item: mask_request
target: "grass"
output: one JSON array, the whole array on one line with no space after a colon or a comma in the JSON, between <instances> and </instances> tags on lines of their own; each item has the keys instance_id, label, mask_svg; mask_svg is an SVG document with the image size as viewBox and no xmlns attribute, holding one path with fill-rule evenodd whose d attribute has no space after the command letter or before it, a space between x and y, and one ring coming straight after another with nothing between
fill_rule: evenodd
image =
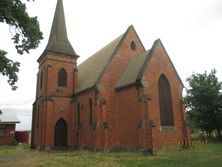
<instances>
[{"instance_id":1,"label":"grass","mask_svg":"<svg viewBox=\"0 0 222 167\"><path fill-rule=\"evenodd\" d=\"M7 167L15 166L18 167L28 166L32 167L36 166L43 167L45 166L50 167L60 167L60 166L64 167L68 166L87 167L93 166L100 167L143 167L143 166L147 167L151 166L152 167L200 167L211 167L209 166L217 167L221 167L222 161L222 143L209 142L206 146L195 147L188 149L179 149L177 148L165 149L158 151L156 156L148 156L141 153L124 152L114 153L101 152L77 151L72 151L68 152L64 151L50 152L42 152L34 150L30 150L28 145L10 146L4 147L0 147L0 166Z\"/></svg>"}]
</instances>

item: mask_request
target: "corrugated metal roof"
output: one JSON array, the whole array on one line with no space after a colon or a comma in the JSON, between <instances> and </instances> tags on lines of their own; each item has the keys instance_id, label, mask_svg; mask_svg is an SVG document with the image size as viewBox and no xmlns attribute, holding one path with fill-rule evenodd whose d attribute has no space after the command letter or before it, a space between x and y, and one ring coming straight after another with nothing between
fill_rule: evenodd
<instances>
[{"instance_id":1,"label":"corrugated metal roof","mask_svg":"<svg viewBox=\"0 0 222 167\"><path fill-rule=\"evenodd\" d=\"M124 35L125 34L121 35L109 44L86 60L81 64L78 67L78 84L76 93L77 93L92 87L95 86L96 83L102 73L106 67L119 44Z\"/></svg>"},{"instance_id":2,"label":"corrugated metal roof","mask_svg":"<svg viewBox=\"0 0 222 167\"><path fill-rule=\"evenodd\" d=\"M16 115L12 115L3 113L1 114L0 115L0 124L5 124L16 123L20 123L20 122Z\"/></svg>"}]
</instances>

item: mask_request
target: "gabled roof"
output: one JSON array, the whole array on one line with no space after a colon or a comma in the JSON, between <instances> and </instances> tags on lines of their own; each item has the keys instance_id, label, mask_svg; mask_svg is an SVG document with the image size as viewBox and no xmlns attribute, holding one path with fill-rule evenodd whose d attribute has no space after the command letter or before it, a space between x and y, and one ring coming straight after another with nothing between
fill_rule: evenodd
<instances>
[{"instance_id":1,"label":"gabled roof","mask_svg":"<svg viewBox=\"0 0 222 167\"><path fill-rule=\"evenodd\" d=\"M147 51L141 55L134 57L133 57L125 70L120 77L120 78L117 82L116 86L115 87L116 90L129 86L134 84L138 81L141 81L142 78L146 67L153 54L153 52L158 43L160 43L162 46L171 63L176 74L180 80L182 84L183 84L176 70L167 53L160 39L157 39L154 43L151 49Z\"/></svg>"},{"instance_id":2,"label":"gabled roof","mask_svg":"<svg viewBox=\"0 0 222 167\"><path fill-rule=\"evenodd\" d=\"M38 62L46 55L43 53L49 52L58 53L62 54L66 56L77 56L73 48L68 39L67 34L65 18L62 0L58 0L55 12L53 21L49 38L48 43L45 49L45 50L38 60Z\"/></svg>"},{"instance_id":3,"label":"gabled roof","mask_svg":"<svg viewBox=\"0 0 222 167\"><path fill-rule=\"evenodd\" d=\"M157 43L155 44L154 42L155 47L158 43L160 43L163 49L166 54L166 55L168 58L172 66L174 71L181 83L184 88L184 85L176 69L169 56L161 40L159 39L158 38L155 42Z\"/></svg>"},{"instance_id":4,"label":"gabled roof","mask_svg":"<svg viewBox=\"0 0 222 167\"><path fill-rule=\"evenodd\" d=\"M95 86L99 78L110 61L116 50L124 35L125 34L121 35L113 41L86 60L81 64L78 67L78 82L77 91L76 93L82 92L82 91Z\"/></svg>"},{"instance_id":5,"label":"gabled roof","mask_svg":"<svg viewBox=\"0 0 222 167\"><path fill-rule=\"evenodd\" d=\"M116 53L123 40L124 40L130 30L134 31L139 40L140 40L133 26L131 25L130 25L124 34L121 35L113 41L86 60L81 64L78 67L78 80L77 91L74 93L77 94L88 89L95 88L96 88L97 84L103 73L106 69L114 56ZM145 49L141 41L140 42L141 44L144 49L145 51Z\"/></svg>"},{"instance_id":6,"label":"gabled roof","mask_svg":"<svg viewBox=\"0 0 222 167\"><path fill-rule=\"evenodd\" d=\"M133 57L128 65L117 82L116 86L114 87L117 89L119 89L124 87L129 86L135 83L138 77L140 71L145 62L145 61L149 54L150 50L148 50L141 55Z\"/></svg>"},{"instance_id":7,"label":"gabled roof","mask_svg":"<svg viewBox=\"0 0 222 167\"><path fill-rule=\"evenodd\" d=\"M1 114L0 115L0 124L11 124L20 123L20 122L17 117L18 116L12 115L8 115L4 113L3 113Z\"/></svg>"}]
</instances>

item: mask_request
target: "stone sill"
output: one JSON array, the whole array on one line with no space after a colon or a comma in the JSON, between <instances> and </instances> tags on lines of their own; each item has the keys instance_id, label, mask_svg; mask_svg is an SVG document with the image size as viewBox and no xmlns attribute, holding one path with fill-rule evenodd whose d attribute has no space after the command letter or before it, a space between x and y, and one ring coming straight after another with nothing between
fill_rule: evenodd
<instances>
[{"instance_id":1,"label":"stone sill","mask_svg":"<svg viewBox=\"0 0 222 167\"><path fill-rule=\"evenodd\" d=\"M176 129L176 127L174 126L160 126L160 131L164 131L162 132L169 131L175 131Z\"/></svg>"}]
</instances>

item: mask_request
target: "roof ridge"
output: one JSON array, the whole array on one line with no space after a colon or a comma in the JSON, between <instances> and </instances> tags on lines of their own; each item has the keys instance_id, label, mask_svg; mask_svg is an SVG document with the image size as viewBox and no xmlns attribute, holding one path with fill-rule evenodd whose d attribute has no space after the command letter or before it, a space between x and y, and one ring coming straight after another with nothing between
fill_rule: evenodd
<instances>
[{"instance_id":1,"label":"roof ridge","mask_svg":"<svg viewBox=\"0 0 222 167\"><path fill-rule=\"evenodd\" d=\"M110 47L111 44L116 42L119 38L122 38L120 37L124 35L122 34L117 37L112 41L99 50L97 51L93 54L80 64L79 63L78 67L85 63L85 62L91 60L89 59L94 58L92 57L98 54L98 53L103 51L105 49L109 47Z\"/></svg>"},{"instance_id":2,"label":"roof ridge","mask_svg":"<svg viewBox=\"0 0 222 167\"><path fill-rule=\"evenodd\" d=\"M127 35L131 28L133 28L134 31L136 32L134 28L133 25L130 25L127 29L123 35L122 33L122 36L117 46L112 54L112 55L106 66L107 67L109 63L110 63L113 58L115 54L119 48L121 44ZM105 68L99 77L95 84L97 84L102 75L106 69L107 68Z\"/></svg>"},{"instance_id":3,"label":"roof ridge","mask_svg":"<svg viewBox=\"0 0 222 167\"><path fill-rule=\"evenodd\" d=\"M122 34L116 38L111 42L101 49L95 53L79 65L78 66L79 73L78 76L79 77L78 82L78 87L77 92L74 93L77 94L94 87L96 86L101 77L113 56L116 52L125 34ZM97 70L97 74L92 71L88 70L89 68L93 68ZM98 62L99 60L100 64L98 66L94 67L93 66L99 63ZM87 77L87 80L82 79L85 77ZM85 84L85 86L82 86L82 84ZM88 66L86 69L85 66ZM88 67L91 66L93 67ZM96 60L96 64L95 62Z\"/></svg>"},{"instance_id":4,"label":"roof ridge","mask_svg":"<svg viewBox=\"0 0 222 167\"><path fill-rule=\"evenodd\" d=\"M175 72L183 86L184 86L184 85L176 69L169 56L161 40L159 39L161 38L159 38L155 40L152 47L151 48L149 53L145 61L144 62L143 66L141 68L139 73L137 77L137 80L141 80L146 67L148 62L149 62L149 58L150 60L153 54L153 52L155 48L158 44L159 43L160 43L168 58Z\"/></svg>"},{"instance_id":5,"label":"roof ridge","mask_svg":"<svg viewBox=\"0 0 222 167\"><path fill-rule=\"evenodd\" d=\"M139 40L139 41L142 46L144 50L146 50L138 34L133 25L130 25L127 30L127 31L131 29L133 29L133 31L134 31L136 35Z\"/></svg>"},{"instance_id":6,"label":"roof ridge","mask_svg":"<svg viewBox=\"0 0 222 167\"><path fill-rule=\"evenodd\" d=\"M124 71L122 73L115 86L115 89L118 90L122 88L127 87L135 83L136 83L137 77L139 73L142 66L143 66L144 62L147 58L149 54L150 50L146 50L141 54L137 56L132 57Z\"/></svg>"},{"instance_id":7,"label":"roof ridge","mask_svg":"<svg viewBox=\"0 0 222 167\"><path fill-rule=\"evenodd\" d=\"M133 26L131 24L127 29L124 34L121 35L114 40L110 43L101 49L86 60L79 65L78 66L79 69L84 67L87 63L91 65L91 66L96 64L94 63L96 62L90 62L89 60L93 60L94 57L94 61L95 61L96 57L94 56L102 56L98 54L108 48L106 47L111 46L111 44L116 44L114 48L110 48L112 49L111 52L105 54L107 55L105 59L101 57L104 60L98 60L101 61L102 65L95 67L97 69L98 75L90 71L88 71L85 69L80 70L79 71L79 75L77 76L81 77L81 79L79 78L78 82L79 88L76 93L77 94L94 87L94 88L98 88L98 84L100 80L100 79L108 67L111 61L121 45L128 33L131 29L135 32L138 38L139 40L139 38ZM85 81L85 84L88 85L84 87L86 88L81 88L81 83L83 83L81 73L84 70L84 74L85 75L92 80L90 82L88 78L88 81ZM145 51L145 49L141 41L139 42L141 43L144 49ZM92 79L92 75L94 75L94 79ZM119 43L114 43L117 42Z\"/></svg>"},{"instance_id":8,"label":"roof ridge","mask_svg":"<svg viewBox=\"0 0 222 167\"><path fill-rule=\"evenodd\" d=\"M148 62L150 61L147 61L151 58L153 53L154 49L157 45L160 40L161 39L156 39L153 44L151 48L152 49L147 50L148 54L142 66L141 67L141 68L137 76L137 80L143 79L142 78L143 74Z\"/></svg>"},{"instance_id":9,"label":"roof ridge","mask_svg":"<svg viewBox=\"0 0 222 167\"><path fill-rule=\"evenodd\" d=\"M170 58L170 57L167 52L161 40L159 39L157 39L158 41L161 45L167 56L168 57L171 64L173 68L173 69L178 77L183 87L184 87L183 81L181 79L173 63Z\"/></svg>"}]
</instances>

